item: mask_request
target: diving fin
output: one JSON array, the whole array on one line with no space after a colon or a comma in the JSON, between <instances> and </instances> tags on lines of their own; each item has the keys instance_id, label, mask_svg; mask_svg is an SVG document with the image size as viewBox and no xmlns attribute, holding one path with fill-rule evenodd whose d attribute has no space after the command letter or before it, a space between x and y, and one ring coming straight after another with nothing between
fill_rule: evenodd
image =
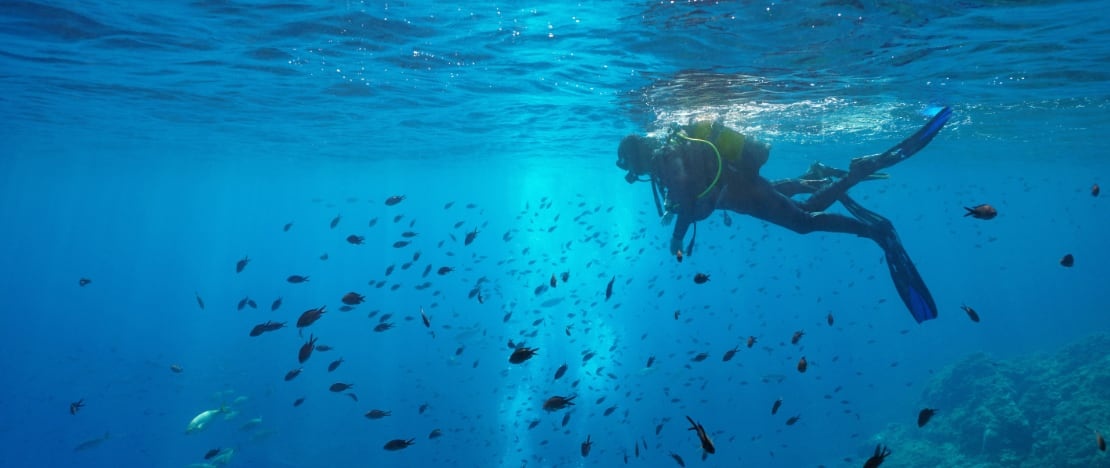
<instances>
[{"instance_id":1,"label":"diving fin","mask_svg":"<svg viewBox=\"0 0 1110 468\"><path fill-rule=\"evenodd\" d=\"M911 157L926 146L939 132L951 117L953 110L949 107L944 107L927 123L915 133L898 144L879 155L867 156L853 159L850 164L850 176L860 180L867 179L877 171L891 166Z\"/></svg>"},{"instance_id":2,"label":"diving fin","mask_svg":"<svg viewBox=\"0 0 1110 468\"><path fill-rule=\"evenodd\" d=\"M864 208L848 196L844 194L839 200L852 215L872 228L875 232L874 240L882 247L893 282L903 302L918 324L936 318L938 314L936 305L928 289L902 244L890 221L884 217Z\"/></svg>"}]
</instances>

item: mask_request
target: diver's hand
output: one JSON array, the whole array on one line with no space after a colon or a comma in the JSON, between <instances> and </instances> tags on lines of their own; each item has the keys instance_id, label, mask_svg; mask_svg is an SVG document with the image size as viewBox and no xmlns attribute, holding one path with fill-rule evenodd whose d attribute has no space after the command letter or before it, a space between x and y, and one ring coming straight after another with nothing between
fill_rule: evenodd
<instances>
[{"instance_id":1,"label":"diver's hand","mask_svg":"<svg viewBox=\"0 0 1110 468\"><path fill-rule=\"evenodd\" d=\"M672 237L670 244L670 255L679 255L683 247L683 239L676 237Z\"/></svg>"}]
</instances>

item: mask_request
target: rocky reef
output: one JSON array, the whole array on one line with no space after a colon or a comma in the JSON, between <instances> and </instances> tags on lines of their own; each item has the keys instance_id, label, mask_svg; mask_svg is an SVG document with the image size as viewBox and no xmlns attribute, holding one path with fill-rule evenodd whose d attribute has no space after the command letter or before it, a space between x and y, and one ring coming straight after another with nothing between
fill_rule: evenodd
<instances>
[{"instance_id":1,"label":"rocky reef","mask_svg":"<svg viewBox=\"0 0 1110 468\"><path fill-rule=\"evenodd\" d=\"M906 424L891 425L874 439L890 446L894 453L888 461L897 466L933 468L943 466L978 468L1050 467L1110 467L1110 453L1098 450L1095 431L1110 437L1110 335L1101 334L1086 338L1054 353L1009 360L996 360L982 353L971 355L937 373L923 392L921 407L937 408L937 413L925 427L919 429L909 417Z\"/></svg>"}]
</instances>

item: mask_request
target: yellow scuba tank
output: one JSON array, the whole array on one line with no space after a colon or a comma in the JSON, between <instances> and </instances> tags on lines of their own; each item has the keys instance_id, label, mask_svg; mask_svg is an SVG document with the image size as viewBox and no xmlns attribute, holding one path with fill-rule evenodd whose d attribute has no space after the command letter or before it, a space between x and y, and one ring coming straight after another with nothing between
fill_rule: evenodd
<instances>
[{"instance_id":1,"label":"yellow scuba tank","mask_svg":"<svg viewBox=\"0 0 1110 468\"><path fill-rule=\"evenodd\" d=\"M706 121L699 121L683 127L683 131L690 138L711 142L716 148L722 159L735 167L746 167L758 170L767 161L768 153L759 149L764 145L754 144L749 146L749 151L745 152L746 146L746 139L744 135L734 130L716 122Z\"/></svg>"}]
</instances>

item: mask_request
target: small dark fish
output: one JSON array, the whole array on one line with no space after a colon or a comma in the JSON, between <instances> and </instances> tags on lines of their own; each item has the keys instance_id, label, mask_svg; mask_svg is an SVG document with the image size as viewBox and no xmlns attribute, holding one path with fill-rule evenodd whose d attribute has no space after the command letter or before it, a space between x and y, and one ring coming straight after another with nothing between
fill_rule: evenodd
<instances>
[{"instance_id":1,"label":"small dark fish","mask_svg":"<svg viewBox=\"0 0 1110 468\"><path fill-rule=\"evenodd\" d=\"M286 223L283 227L283 232L288 232L291 228L293 226L293 222L288 222L290 223Z\"/></svg>"},{"instance_id":2,"label":"small dark fish","mask_svg":"<svg viewBox=\"0 0 1110 468\"><path fill-rule=\"evenodd\" d=\"M329 257L328 253L325 252L319 256L319 259L322 261L326 261L330 258Z\"/></svg>"},{"instance_id":3,"label":"small dark fish","mask_svg":"<svg viewBox=\"0 0 1110 468\"><path fill-rule=\"evenodd\" d=\"M244 309L244 308L247 304L249 300L249 298L243 298L238 302L237 306L237 310L240 311Z\"/></svg>"},{"instance_id":4,"label":"small dark fish","mask_svg":"<svg viewBox=\"0 0 1110 468\"><path fill-rule=\"evenodd\" d=\"M287 277L287 282L294 284L298 284L310 281L309 280L309 276L291 275Z\"/></svg>"},{"instance_id":5,"label":"small dark fish","mask_svg":"<svg viewBox=\"0 0 1110 468\"><path fill-rule=\"evenodd\" d=\"M477 235L479 232L476 228L472 231L467 233L464 239L464 245L469 245L475 240Z\"/></svg>"},{"instance_id":6,"label":"small dark fish","mask_svg":"<svg viewBox=\"0 0 1110 468\"><path fill-rule=\"evenodd\" d=\"M965 212L964 217L971 216L977 219L988 220L995 218L998 214L995 208L988 204L976 205L974 208L965 207L966 213Z\"/></svg>"},{"instance_id":7,"label":"small dark fish","mask_svg":"<svg viewBox=\"0 0 1110 468\"><path fill-rule=\"evenodd\" d=\"M303 364L303 363L309 359L314 349L317 340L311 333L310 335L309 341L303 344L299 351L298 356L299 363Z\"/></svg>"},{"instance_id":8,"label":"small dark fish","mask_svg":"<svg viewBox=\"0 0 1110 468\"><path fill-rule=\"evenodd\" d=\"M91 280L83 277L79 279L79 287L83 287L91 283Z\"/></svg>"},{"instance_id":9,"label":"small dark fish","mask_svg":"<svg viewBox=\"0 0 1110 468\"><path fill-rule=\"evenodd\" d=\"M421 306L420 313L422 321L426 328L430 328L430 321L429 317L425 314L424 310Z\"/></svg>"},{"instance_id":10,"label":"small dark fish","mask_svg":"<svg viewBox=\"0 0 1110 468\"><path fill-rule=\"evenodd\" d=\"M351 388L353 388L353 384L349 384L340 382L337 382L332 384L328 389L332 392L343 392Z\"/></svg>"},{"instance_id":11,"label":"small dark fish","mask_svg":"<svg viewBox=\"0 0 1110 468\"><path fill-rule=\"evenodd\" d=\"M782 404L782 398L779 398L774 402L772 406L771 413L773 415L777 414L777 412L780 408Z\"/></svg>"},{"instance_id":12,"label":"small dark fish","mask_svg":"<svg viewBox=\"0 0 1110 468\"><path fill-rule=\"evenodd\" d=\"M447 266L443 266L445 267L440 267L437 271L437 272L440 276L445 275L454 271L454 268Z\"/></svg>"},{"instance_id":13,"label":"small dark fish","mask_svg":"<svg viewBox=\"0 0 1110 468\"><path fill-rule=\"evenodd\" d=\"M709 275L702 273L697 273L694 277L694 282L697 284L703 284L709 281L710 278Z\"/></svg>"},{"instance_id":14,"label":"small dark fish","mask_svg":"<svg viewBox=\"0 0 1110 468\"><path fill-rule=\"evenodd\" d=\"M651 356L650 355L646 363L646 368L650 368L652 366L656 359L654 355Z\"/></svg>"},{"instance_id":15,"label":"small dark fish","mask_svg":"<svg viewBox=\"0 0 1110 468\"><path fill-rule=\"evenodd\" d=\"M553 288L557 287L557 278L555 274L552 274L549 281L550 287Z\"/></svg>"},{"instance_id":16,"label":"small dark fish","mask_svg":"<svg viewBox=\"0 0 1110 468\"><path fill-rule=\"evenodd\" d=\"M886 457L892 453L889 448L880 444L877 445L873 455L867 460L863 466L863 468L878 468L882 464Z\"/></svg>"},{"instance_id":17,"label":"small dark fish","mask_svg":"<svg viewBox=\"0 0 1110 468\"><path fill-rule=\"evenodd\" d=\"M378 220L378 218L376 217L369 220L368 227L372 227L375 226Z\"/></svg>"},{"instance_id":18,"label":"small dark fish","mask_svg":"<svg viewBox=\"0 0 1110 468\"><path fill-rule=\"evenodd\" d=\"M85 406L84 400L80 398L80 400L70 403L69 407L69 411L71 415L76 415L80 409Z\"/></svg>"},{"instance_id":19,"label":"small dark fish","mask_svg":"<svg viewBox=\"0 0 1110 468\"><path fill-rule=\"evenodd\" d=\"M273 302L271 306L271 311L275 311L281 307L282 303L282 298L280 297L273 301Z\"/></svg>"},{"instance_id":20,"label":"small dark fish","mask_svg":"<svg viewBox=\"0 0 1110 468\"><path fill-rule=\"evenodd\" d=\"M918 416L917 423L918 427L923 427L930 420L937 410L929 408L925 408L920 411Z\"/></svg>"},{"instance_id":21,"label":"small dark fish","mask_svg":"<svg viewBox=\"0 0 1110 468\"><path fill-rule=\"evenodd\" d=\"M247 304L250 308L255 309L257 309L257 303L252 299L247 298Z\"/></svg>"},{"instance_id":22,"label":"small dark fish","mask_svg":"<svg viewBox=\"0 0 1110 468\"><path fill-rule=\"evenodd\" d=\"M1097 447L1098 445L1099 450L1105 452L1106 450L1106 444L1105 440L1101 434L1096 431L1095 433L1096 437Z\"/></svg>"},{"instance_id":23,"label":"small dark fish","mask_svg":"<svg viewBox=\"0 0 1110 468\"><path fill-rule=\"evenodd\" d=\"M533 348L521 347L514 350L509 359L509 362L513 364L520 364L526 361L531 358L537 354L538 348Z\"/></svg>"},{"instance_id":24,"label":"small dark fish","mask_svg":"<svg viewBox=\"0 0 1110 468\"><path fill-rule=\"evenodd\" d=\"M615 275L608 283L606 288L605 295L606 300L610 299L613 293L613 287L615 280Z\"/></svg>"},{"instance_id":25,"label":"small dark fish","mask_svg":"<svg viewBox=\"0 0 1110 468\"><path fill-rule=\"evenodd\" d=\"M175 373L182 373L183 371L183 367L177 364L173 364L170 366L170 370Z\"/></svg>"},{"instance_id":26,"label":"small dark fish","mask_svg":"<svg viewBox=\"0 0 1110 468\"><path fill-rule=\"evenodd\" d=\"M615 405L608 408L603 412L603 416L608 416L612 414L618 407Z\"/></svg>"},{"instance_id":27,"label":"small dark fish","mask_svg":"<svg viewBox=\"0 0 1110 468\"><path fill-rule=\"evenodd\" d=\"M305 400L305 397L300 397L293 402L293 406L296 407L300 406Z\"/></svg>"},{"instance_id":28,"label":"small dark fish","mask_svg":"<svg viewBox=\"0 0 1110 468\"><path fill-rule=\"evenodd\" d=\"M381 419L387 417L391 415L391 411L385 411L377 409L372 409L363 415L369 419Z\"/></svg>"},{"instance_id":29,"label":"small dark fish","mask_svg":"<svg viewBox=\"0 0 1110 468\"><path fill-rule=\"evenodd\" d=\"M357 305L363 303L365 299L365 297L355 292L348 292L341 298L341 302L348 305Z\"/></svg>"},{"instance_id":30,"label":"small dark fish","mask_svg":"<svg viewBox=\"0 0 1110 468\"><path fill-rule=\"evenodd\" d=\"M298 319L296 325L297 328L302 328L310 326L322 317L322 315L326 313L326 306L322 306L315 309L310 309L302 313Z\"/></svg>"},{"instance_id":31,"label":"small dark fish","mask_svg":"<svg viewBox=\"0 0 1110 468\"><path fill-rule=\"evenodd\" d=\"M342 217L341 215L337 215L331 220L330 224L330 228L334 229L339 223Z\"/></svg>"},{"instance_id":32,"label":"small dark fish","mask_svg":"<svg viewBox=\"0 0 1110 468\"><path fill-rule=\"evenodd\" d=\"M439 429L434 429L429 433L428 438L430 439L434 439L442 436L442 431Z\"/></svg>"},{"instance_id":33,"label":"small dark fish","mask_svg":"<svg viewBox=\"0 0 1110 468\"><path fill-rule=\"evenodd\" d=\"M350 305L343 305L338 308L339 311L343 312L347 312L351 311L355 309L355 307Z\"/></svg>"},{"instance_id":34,"label":"small dark fish","mask_svg":"<svg viewBox=\"0 0 1110 468\"><path fill-rule=\"evenodd\" d=\"M707 454L715 454L715 447L702 425L694 420L690 416L686 416L687 420L693 425L687 430L695 430L703 450Z\"/></svg>"},{"instance_id":35,"label":"small dark fish","mask_svg":"<svg viewBox=\"0 0 1110 468\"><path fill-rule=\"evenodd\" d=\"M540 424L540 420L537 419L530 422L527 429L529 430L533 429L539 425Z\"/></svg>"},{"instance_id":36,"label":"small dark fish","mask_svg":"<svg viewBox=\"0 0 1110 468\"><path fill-rule=\"evenodd\" d=\"M218 455L222 450L222 448L214 448L216 449L212 449L208 450L204 456L204 460L209 460Z\"/></svg>"},{"instance_id":37,"label":"small dark fish","mask_svg":"<svg viewBox=\"0 0 1110 468\"><path fill-rule=\"evenodd\" d=\"M336 370L344 361L342 357L330 363L328 367L328 372L332 372Z\"/></svg>"},{"instance_id":38,"label":"small dark fish","mask_svg":"<svg viewBox=\"0 0 1110 468\"><path fill-rule=\"evenodd\" d=\"M427 409L429 408L429 404L428 403L424 403L419 406L418 411L419 414L424 414Z\"/></svg>"},{"instance_id":39,"label":"small dark fish","mask_svg":"<svg viewBox=\"0 0 1110 468\"><path fill-rule=\"evenodd\" d=\"M793 426L796 422L800 420L800 416L796 415L791 417L787 419L785 424L789 426Z\"/></svg>"},{"instance_id":40,"label":"small dark fish","mask_svg":"<svg viewBox=\"0 0 1110 468\"><path fill-rule=\"evenodd\" d=\"M410 241L397 241L393 243L393 247L396 248L402 248L408 246L410 243Z\"/></svg>"},{"instance_id":41,"label":"small dark fish","mask_svg":"<svg viewBox=\"0 0 1110 468\"><path fill-rule=\"evenodd\" d=\"M757 338L753 336L749 336L746 342L746 344L748 348L752 348L757 342Z\"/></svg>"},{"instance_id":42,"label":"small dark fish","mask_svg":"<svg viewBox=\"0 0 1110 468\"><path fill-rule=\"evenodd\" d=\"M1090 190L1091 196L1095 197L1099 196L1100 192L1100 188L1099 184L1095 183L1096 184L1093 184Z\"/></svg>"},{"instance_id":43,"label":"small dark fish","mask_svg":"<svg viewBox=\"0 0 1110 468\"><path fill-rule=\"evenodd\" d=\"M352 392L348 392L346 395L354 401L357 402L359 401L357 394L356 394Z\"/></svg>"},{"instance_id":44,"label":"small dark fish","mask_svg":"<svg viewBox=\"0 0 1110 468\"><path fill-rule=\"evenodd\" d=\"M1074 265L1074 259L1073 255L1069 253L1062 257L1063 258L1059 261L1062 266L1070 268Z\"/></svg>"},{"instance_id":45,"label":"small dark fish","mask_svg":"<svg viewBox=\"0 0 1110 468\"><path fill-rule=\"evenodd\" d=\"M554 380L557 380L564 376L567 370L568 370L568 366L565 362L564 364L560 366L557 370L554 375Z\"/></svg>"},{"instance_id":46,"label":"small dark fish","mask_svg":"<svg viewBox=\"0 0 1110 468\"><path fill-rule=\"evenodd\" d=\"M800 340L805 334L804 331L800 330L795 332L794 333L791 339L791 344L797 344Z\"/></svg>"},{"instance_id":47,"label":"small dark fish","mask_svg":"<svg viewBox=\"0 0 1110 468\"><path fill-rule=\"evenodd\" d=\"M322 344L320 345L316 345L315 347L315 351L324 352L330 351L334 349L332 346Z\"/></svg>"},{"instance_id":48,"label":"small dark fish","mask_svg":"<svg viewBox=\"0 0 1110 468\"><path fill-rule=\"evenodd\" d=\"M804 355L799 360L797 364L797 369L800 373L804 373L808 367L808 363Z\"/></svg>"},{"instance_id":49,"label":"small dark fish","mask_svg":"<svg viewBox=\"0 0 1110 468\"><path fill-rule=\"evenodd\" d=\"M569 279L569 272L564 272L562 273L561 274L561 279L564 283L568 281Z\"/></svg>"},{"instance_id":50,"label":"small dark fish","mask_svg":"<svg viewBox=\"0 0 1110 468\"><path fill-rule=\"evenodd\" d=\"M384 449L390 451L394 451L401 450L405 448L414 444L414 439L403 440L401 439L395 439L388 442L384 445Z\"/></svg>"},{"instance_id":51,"label":"small dark fish","mask_svg":"<svg viewBox=\"0 0 1110 468\"><path fill-rule=\"evenodd\" d=\"M236 265L236 273L241 273L248 264L250 261L249 257L245 257L239 260Z\"/></svg>"},{"instance_id":52,"label":"small dark fish","mask_svg":"<svg viewBox=\"0 0 1110 468\"><path fill-rule=\"evenodd\" d=\"M966 312L970 320L977 323L980 321L980 318L976 311L970 307L965 305L961 305L961 309Z\"/></svg>"},{"instance_id":53,"label":"small dark fish","mask_svg":"<svg viewBox=\"0 0 1110 468\"><path fill-rule=\"evenodd\" d=\"M676 462L679 466L684 468L686 466L682 458L682 457L677 454L672 452L670 455Z\"/></svg>"},{"instance_id":54,"label":"small dark fish","mask_svg":"<svg viewBox=\"0 0 1110 468\"><path fill-rule=\"evenodd\" d=\"M303 370L303 368L298 368L287 372L287 373L284 378L285 381L290 381L300 375Z\"/></svg>"},{"instance_id":55,"label":"small dark fish","mask_svg":"<svg viewBox=\"0 0 1110 468\"><path fill-rule=\"evenodd\" d=\"M194 292L195 296L197 302L200 309L204 310L205 308L205 304L199 293Z\"/></svg>"},{"instance_id":56,"label":"small dark fish","mask_svg":"<svg viewBox=\"0 0 1110 468\"><path fill-rule=\"evenodd\" d=\"M831 326L834 324L834 318L832 314L830 313L829 313L826 318L827 323L830 327Z\"/></svg>"},{"instance_id":57,"label":"small dark fish","mask_svg":"<svg viewBox=\"0 0 1110 468\"><path fill-rule=\"evenodd\" d=\"M580 451L582 456L586 458L589 454L592 446L592 443L590 439L590 435L588 435L586 441L582 442Z\"/></svg>"},{"instance_id":58,"label":"small dark fish","mask_svg":"<svg viewBox=\"0 0 1110 468\"><path fill-rule=\"evenodd\" d=\"M703 353L699 353L692 358L691 361L696 362L701 362L705 360L708 356L708 353L707 353L701 352Z\"/></svg>"},{"instance_id":59,"label":"small dark fish","mask_svg":"<svg viewBox=\"0 0 1110 468\"><path fill-rule=\"evenodd\" d=\"M393 206L398 204L405 199L405 195L395 195L388 197L385 201L386 206Z\"/></svg>"},{"instance_id":60,"label":"small dark fish","mask_svg":"<svg viewBox=\"0 0 1110 468\"><path fill-rule=\"evenodd\" d=\"M364 236L360 236L352 234L346 237L347 242L353 245L360 245L364 244L365 238Z\"/></svg>"},{"instance_id":61,"label":"small dark fish","mask_svg":"<svg viewBox=\"0 0 1110 468\"><path fill-rule=\"evenodd\" d=\"M389 322L382 322L375 326L373 330L376 332L383 332L393 328L393 324Z\"/></svg>"}]
</instances>

